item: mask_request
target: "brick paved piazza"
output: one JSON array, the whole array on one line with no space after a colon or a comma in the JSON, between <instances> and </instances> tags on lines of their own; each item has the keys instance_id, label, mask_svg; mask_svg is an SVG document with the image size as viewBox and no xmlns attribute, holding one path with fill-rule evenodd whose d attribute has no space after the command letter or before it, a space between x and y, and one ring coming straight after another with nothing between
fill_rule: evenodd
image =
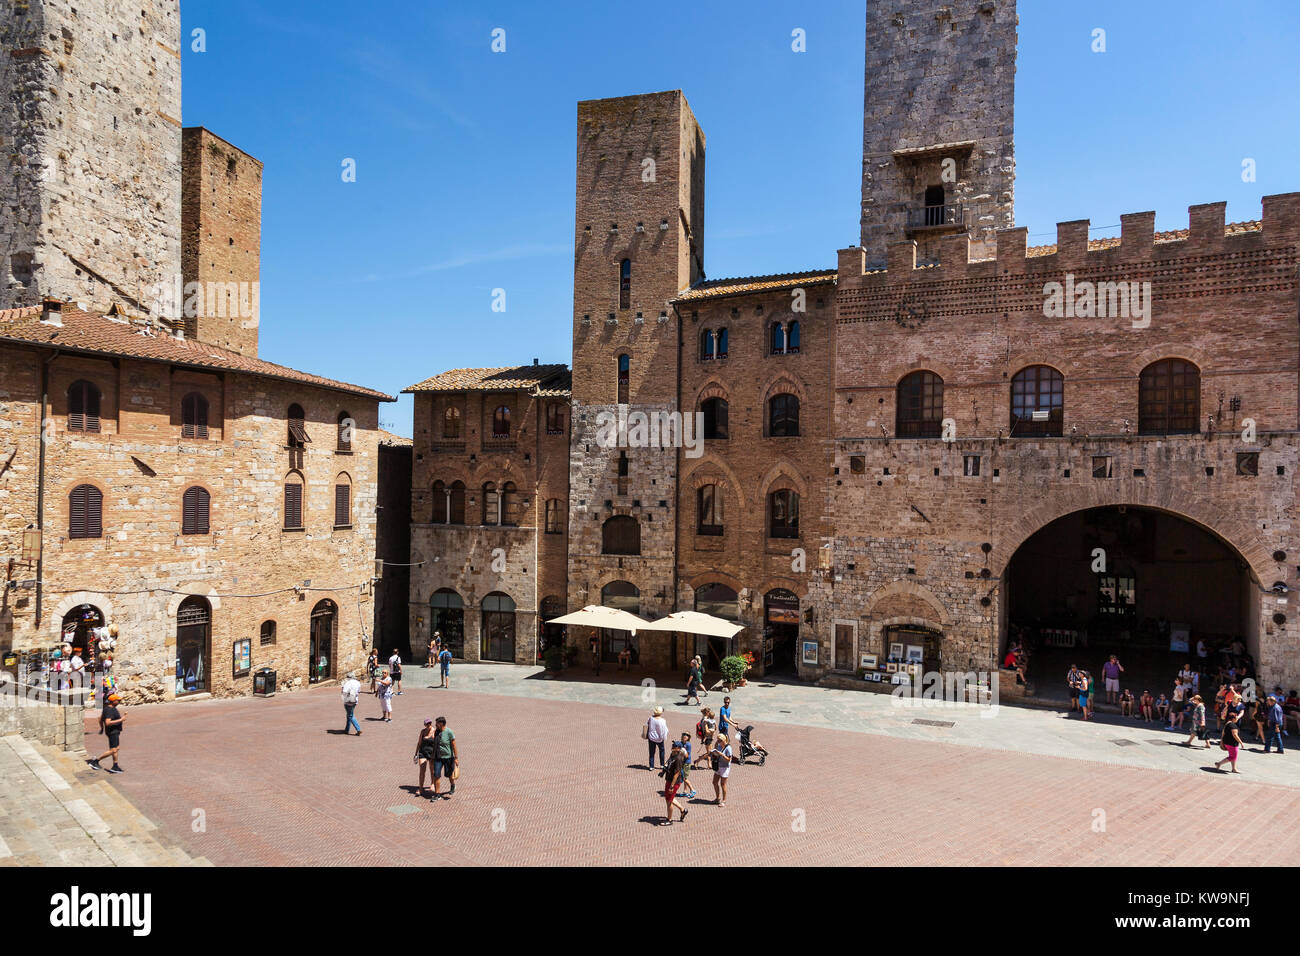
<instances>
[{"instance_id":1,"label":"brick paved piazza","mask_svg":"<svg viewBox=\"0 0 1300 956\"><path fill-rule=\"evenodd\" d=\"M656 828L663 806L638 733L645 710L640 686L593 683L580 670L572 680L542 680L531 667L457 666L453 690L428 689L430 672L411 667L391 725L378 722L376 701L362 697L363 737L342 737L343 711L334 686L267 699L183 703L131 709L121 760L129 773L109 779L173 838L219 865L606 864L1082 864L1210 865L1231 846L1235 865L1299 864L1300 757L1244 752L1238 777L1205 770L1221 751L1185 751L1170 734L1129 721L1085 725L1049 711L1002 707L994 718L963 711L902 710L882 696L791 685L753 685L733 693L735 710L773 754L765 766L736 767L727 808L707 804L709 773L695 771L700 794L684 824ZM416 797L412 752L423 717L447 715L464 755L456 797L436 802ZM692 728L696 710L675 706L676 693L661 693L672 732ZM191 832L195 809L206 813L206 832ZM917 719L953 722L951 728L912 723Z\"/></svg>"}]
</instances>

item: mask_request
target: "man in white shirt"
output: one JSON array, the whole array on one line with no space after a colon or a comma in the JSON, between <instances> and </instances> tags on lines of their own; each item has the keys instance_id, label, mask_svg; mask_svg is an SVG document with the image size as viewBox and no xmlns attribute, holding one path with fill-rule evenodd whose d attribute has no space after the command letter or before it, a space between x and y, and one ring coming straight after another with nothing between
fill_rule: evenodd
<instances>
[{"instance_id":1,"label":"man in white shirt","mask_svg":"<svg viewBox=\"0 0 1300 956\"><path fill-rule=\"evenodd\" d=\"M354 726L359 737L362 732L360 726L354 715L354 711L359 699L361 687L360 681L356 679L355 672L348 672L341 686L342 699L347 717L347 723L345 727L345 735L349 735L351 730Z\"/></svg>"},{"instance_id":2,"label":"man in white shirt","mask_svg":"<svg viewBox=\"0 0 1300 956\"><path fill-rule=\"evenodd\" d=\"M649 749L648 769L654 771L654 758L657 750L661 767L665 767L665 744L668 734L668 727L666 722L663 718L663 706L656 706L647 722L646 737Z\"/></svg>"},{"instance_id":3,"label":"man in white shirt","mask_svg":"<svg viewBox=\"0 0 1300 956\"><path fill-rule=\"evenodd\" d=\"M395 693L398 695L402 694L401 684L402 678L402 663L399 650L395 647L393 653L389 660L389 668Z\"/></svg>"}]
</instances>

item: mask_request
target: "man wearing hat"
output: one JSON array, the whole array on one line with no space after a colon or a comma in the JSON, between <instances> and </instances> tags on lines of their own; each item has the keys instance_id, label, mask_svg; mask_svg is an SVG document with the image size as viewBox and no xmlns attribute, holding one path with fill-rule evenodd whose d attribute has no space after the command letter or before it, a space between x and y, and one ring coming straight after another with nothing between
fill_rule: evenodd
<instances>
[{"instance_id":1,"label":"man wearing hat","mask_svg":"<svg viewBox=\"0 0 1300 956\"><path fill-rule=\"evenodd\" d=\"M354 726L359 737L362 732L360 726L354 715L354 711L359 699L361 685L354 672L349 671L341 686L342 700L347 717L347 722L345 726L345 735L349 734Z\"/></svg>"},{"instance_id":2,"label":"man wearing hat","mask_svg":"<svg viewBox=\"0 0 1300 956\"><path fill-rule=\"evenodd\" d=\"M108 738L109 749L98 757L87 761L93 769L104 769L110 773L119 773L123 772L117 761L121 729L124 721L124 717L119 708L121 697L116 693L111 693L106 700L107 705L103 712L103 726ZM101 761L111 756L113 761L111 768L102 768Z\"/></svg>"},{"instance_id":3,"label":"man wearing hat","mask_svg":"<svg viewBox=\"0 0 1300 956\"><path fill-rule=\"evenodd\" d=\"M663 718L663 706L656 706L647 721L645 734L649 747L649 769L654 770L654 758L657 750L661 767L665 766L665 744L668 734L668 727L666 722Z\"/></svg>"}]
</instances>

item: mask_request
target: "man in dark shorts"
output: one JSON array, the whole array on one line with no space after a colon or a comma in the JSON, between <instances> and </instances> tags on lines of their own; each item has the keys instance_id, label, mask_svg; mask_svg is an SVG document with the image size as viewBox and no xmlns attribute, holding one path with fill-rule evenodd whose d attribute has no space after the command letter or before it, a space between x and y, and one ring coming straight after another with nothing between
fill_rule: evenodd
<instances>
[{"instance_id":1,"label":"man in dark shorts","mask_svg":"<svg viewBox=\"0 0 1300 956\"><path fill-rule=\"evenodd\" d=\"M400 652L397 648L394 648L392 657L389 658L390 671L396 695L401 695L402 667Z\"/></svg>"},{"instance_id":2,"label":"man in dark shorts","mask_svg":"<svg viewBox=\"0 0 1300 956\"><path fill-rule=\"evenodd\" d=\"M433 775L434 799L440 799L440 781L443 776L449 781L450 787L447 798L454 794L456 785L453 774L458 765L458 751L454 735L447 727L446 717L439 716L434 723L436 728L434 736L436 742Z\"/></svg>"},{"instance_id":3,"label":"man in dark shorts","mask_svg":"<svg viewBox=\"0 0 1300 956\"><path fill-rule=\"evenodd\" d=\"M104 730L108 737L109 749L98 757L87 761L93 769L104 769L110 773L122 773L123 771L118 764L117 758L119 749L120 735L124 718L119 708L121 697L115 693L107 698L103 716ZM101 767L101 761L111 756L114 762L110 768Z\"/></svg>"},{"instance_id":4,"label":"man in dark shorts","mask_svg":"<svg viewBox=\"0 0 1300 956\"><path fill-rule=\"evenodd\" d=\"M665 787L663 793L666 805L665 819L657 825L666 826L672 824L672 811L675 807L680 813L679 823L686 818L688 809L678 802L677 795L684 781L683 770L687 762L686 753L679 742L673 742L670 755L663 772Z\"/></svg>"}]
</instances>

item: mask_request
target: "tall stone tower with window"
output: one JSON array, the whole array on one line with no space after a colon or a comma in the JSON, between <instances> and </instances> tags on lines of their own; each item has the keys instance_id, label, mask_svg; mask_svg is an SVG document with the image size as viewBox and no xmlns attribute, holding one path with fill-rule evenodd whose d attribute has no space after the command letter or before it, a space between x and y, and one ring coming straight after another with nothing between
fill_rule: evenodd
<instances>
[{"instance_id":1,"label":"tall stone tower with window","mask_svg":"<svg viewBox=\"0 0 1300 956\"><path fill-rule=\"evenodd\" d=\"M605 603L637 610L648 617L671 611L674 591L676 483L680 448L644 447L638 436L608 425L635 413L677 413L679 320L669 300L703 276L703 232L704 136L680 90L586 102L578 104L569 552L569 604L575 606Z\"/></svg>"},{"instance_id":2,"label":"tall stone tower with window","mask_svg":"<svg viewBox=\"0 0 1300 956\"><path fill-rule=\"evenodd\" d=\"M995 230L1014 227L1014 94L1018 19L1015 0L949 0L941 5L919 0L868 0L867 19L861 240L868 268L885 266L887 244L910 238L918 242L918 262L934 258L940 237L965 233L972 240L972 258L991 257Z\"/></svg>"},{"instance_id":3,"label":"tall stone tower with window","mask_svg":"<svg viewBox=\"0 0 1300 956\"><path fill-rule=\"evenodd\" d=\"M39 303L47 295L105 309L115 302L141 313L151 311L153 290L174 283L181 270L181 26L178 0L23 0L0 7L0 151L5 157L5 174L0 177L0 308Z\"/></svg>"}]
</instances>

